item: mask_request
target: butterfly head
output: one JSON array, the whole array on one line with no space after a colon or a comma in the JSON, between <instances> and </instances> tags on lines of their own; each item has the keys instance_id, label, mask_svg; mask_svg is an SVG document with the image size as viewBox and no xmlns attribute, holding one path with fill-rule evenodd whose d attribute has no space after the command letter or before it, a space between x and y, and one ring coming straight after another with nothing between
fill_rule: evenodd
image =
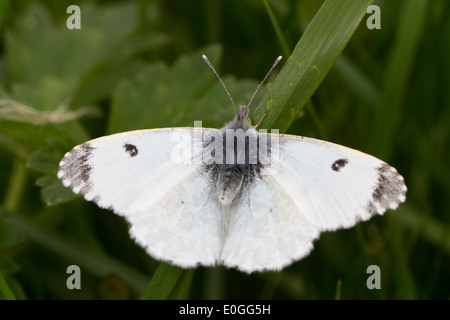
<instances>
[{"instance_id":1,"label":"butterfly head","mask_svg":"<svg viewBox=\"0 0 450 320\"><path fill-rule=\"evenodd\" d=\"M240 105L238 110L236 118L236 120L241 121L248 121L249 111L249 107L244 105Z\"/></svg>"}]
</instances>

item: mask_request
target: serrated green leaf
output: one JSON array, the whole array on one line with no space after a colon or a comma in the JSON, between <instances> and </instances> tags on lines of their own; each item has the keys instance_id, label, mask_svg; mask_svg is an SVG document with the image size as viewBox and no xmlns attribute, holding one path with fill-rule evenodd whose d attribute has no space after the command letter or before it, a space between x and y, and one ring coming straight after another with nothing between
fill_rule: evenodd
<instances>
[{"instance_id":1,"label":"serrated green leaf","mask_svg":"<svg viewBox=\"0 0 450 320\"><path fill-rule=\"evenodd\" d=\"M11 85L11 96L20 103L42 111L50 111L55 110L65 103L89 103L94 99L110 94L120 76L130 74L135 69L132 64L123 64L124 60L146 50L152 50L169 42L166 36L160 33L143 36L132 36L136 26L136 3L120 3L106 6L100 10L88 2L82 5L82 30L68 30L64 23L55 24L45 8L33 3L20 19L25 23L18 24L6 34L6 60L15 83ZM92 79L109 80L95 84ZM84 77L88 77L88 83L84 84ZM94 90L98 85L100 90Z\"/></svg>"},{"instance_id":2,"label":"serrated green leaf","mask_svg":"<svg viewBox=\"0 0 450 320\"><path fill-rule=\"evenodd\" d=\"M174 114L185 114L185 110L190 100L196 97L205 88L212 78L212 72L205 67L201 54L208 54L214 62L218 59L220 48L216 46L211 46L188 56L182 55L170 68L161 63L157 63L152 65L132 79L121 83L114 97L108 128L109 133L156 127L165 127Z\"/></svg>"},{"instance_id":3,"label":"serrated green leaf","mask_svg":"<svg viewBox=\"0 0 450 320\"><path fill-rule=\"evenodd\" d=\"M53 137L48 139L46 146L41 149L34 152L28 157L26 165L32 170L44 174L36 180L36 185L41 187L41 197L46 205L54 205L68 201L80 197L73 193L70 189L63 186L61 181L57 177L58 166L65 152L74 146L74 140L67 136L66 132L68 131L72 133L70 127L65 127L65 132L61 132L60 128L52 127ZM58 137L55 137L56 133L60 133ZM83 135L85 134L78 133L77 135Z\"/></svg>"},{"instance_id":4,"label":"serrated green leaf","mask_svg":"<svg viewBox=\"0 0 450 320\"><path fill-rule=\"evenodd\" d=\"M107 97L111 94L112 90L120 79L125 79L133 77L147 66L142 62L129 60L124 64L124 59L130 58L142 51L146 51L153 50L168 43L168 38L165 34L157 34L151 34L144 37L139 37L133 38L120 48L123 52L116 53L114 57L101 61L92 68L89 71L84 77L83 81L80 86L77 96L73 102L76 105L83 105L97 99Z\"/></svg>"},{"instance_id":5,"label":"serrated green leaf","mask_svg":"<svg viewBox=\"0 0 450 320\"><path fill-rule=\"evenodd\" d=\"M64 187L59 179L55 179L54 183L47 185L41 189L41 196L43 200L48 206L63 203L74 199L80 196L72 192L71 188Z\"/></svg>"},{"instance_id":6,"label":"serrated green leaf","mask_svg":"<svg viewBox=\"0 0 450 320\"><path fill-rule=\"evenodd\" d=\"M42 187L48 186L52 184L57 180L56 176L55 176L46 175L41 177L36 180L36 185Z\"/></svg>"},{"instance_id":7,"label":"serrated green leaf","mask_svg":"<svg viewBox=\"0 0 450 320\"><path fill-rule=\"evenodd\" d=\"M9 64L15 77L23 82L38 85L50 78L59 78L65 82L74 82L98 61L107 56L115 46L125 38L130 35L134 28L135 13L135 6L129 3L107 6L102 10L98 10L88 3L82 6L83 14L83 32L71 31L66 28L63 21L60 25L55 25L44 7L33 4L21 19L24 23L17 25L15 30L11 31L7 37L7 56ZM117 23L119 19L124 23ZM61 102L64 98L56 102Z\"/></svg>"},{"instance_id":8,"label":"serrated green leaf","mask_svg":"<svg viewBox=\"0 0 450 320\"><path fill-rule=\"evenodd\" d=\"M201 120L205 126L221 127L227 122L232 120L235 114L233 106L222 85L200 56L205 53L212 63L219 67L216 63L219 58L220 52L218 46L210 46L187 56L180 57L171 68L159 63L153 64L132 79L123 81L119 87L114 97L108 132L111 133L139 129L163 127L192 126L194 121ZM257 86L257 82L252 80L238 80L224 75L223 80L237 104L247 104ZM256 96L255 103L259 100L261 96Z\"/></svg>"},{"instance_id":9,"label":"serrated green leaf","mask_svg":"<svg viewBox=\"0 0 450 320\"><path fill-rule=\"evenodd\" d=\"M61 156L57 154L42 150L38 150L33 153L28 157L27 161L27 165L30 169L46 174L56 174L58 168L58 164L61 159Z\"/></svg>"}]
</instances>

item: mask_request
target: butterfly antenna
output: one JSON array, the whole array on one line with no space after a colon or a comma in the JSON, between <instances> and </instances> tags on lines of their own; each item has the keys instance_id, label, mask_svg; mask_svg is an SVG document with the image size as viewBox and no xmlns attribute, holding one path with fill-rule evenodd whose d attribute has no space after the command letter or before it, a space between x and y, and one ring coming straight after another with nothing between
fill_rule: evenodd
<instances>
[{"instance_id":1,"label":"butterfly antenna","mask_svg":"<svg viewBox=\"0 0 450 320\"><path fill-rule=\"evenodd\" d=\"M250 105L253 99L260 88L261 86L265 81L269 75L279 62L282 58L282 56L279 56L275 61L264 78L258 86L254 92L247 106L249 108Z\"/></svg>"},{"instance_id":2,"label":"butterfly antenna","mask_svg":"<svg viewBox=\"0 0 450 320\"><path fill-rule=\"evenodd\" d=\"M212 70L215 74L217 78L218 78L225 90L234 107L236 114L238 114L238 111L234 102L227 88L217 72L216 71L214 67L213 67L211 63L206 56L207 55L202 55L202 57L204 60Z\"/></svg>"}]
</instances>

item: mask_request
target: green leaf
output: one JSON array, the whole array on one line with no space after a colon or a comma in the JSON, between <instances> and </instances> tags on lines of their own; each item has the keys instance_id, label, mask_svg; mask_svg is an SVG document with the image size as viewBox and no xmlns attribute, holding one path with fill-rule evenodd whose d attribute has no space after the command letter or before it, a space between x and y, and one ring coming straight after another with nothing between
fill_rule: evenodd
<instances>
[{"instance_id":1,"label":"green leaf","mask_svg":"<svg viewBox=\"0 0 450 320\"><path fill-rule=\"evenodd\" d=\"M324 78L348 42L366 13L367 8L374 0L327 0L316 14L277 77L260 103L253 111L251 118L258 120L268 109L269 112L261 124L261 128L277 128L282 132L286 131Z\"/></svg>"},{"instance_id":2,"label":"green leaf","mask_svg":"<svg viewBox=\"0 0 450 320\"><path fill-rule=\"evenodd\" d=\"M41 196L43 200L47 206L55 205L63 203L81 197L73 192L70 188L64 187L61 181L55 176L53 177L47 176L37 180L42 183L45 177L46 183L41 190Z\"/></svg>"},{"instance_id":3,"label":"green leaf","mask_svg":"<svg viewBox=\"0 0 450 320\"><path fill-rule=\"evenodd\" d=\"M58 25L54 24L48 12L41 5L32 5L20 19L26 23L17 24L16 28L7 34L7 58L15 79L19 79L24 83L38 85L59 77L63 83L74 84L80 76L100 60L108 55L114 47L132 32L134 27L135 9L133 5L125 4L105 7L104 10L97 10L88 2L83 8L83 32L68 31L63 21ZM123 23L117 23L119 17ZM65 97L64 95L58 102L61 102ZM50 91L44 91L47 95Z\"/></svg>"},{"instance_id":4,"label":"green leaf","mask_svg":"<svg viewBox=\"0 0 450 320\"><path fill-rule=\"evenodd\" d=\"M167 264L168 263L161 262L159 266L153 275L151 280L148 285L145 291L141 297L142 300L163 300L167 298L177 283L180 277L184 271L181 268Z\"/></svg>"},{"instance_id":5,"label":"green leaf","mask_svg":"<svg viewBox=\"0 0 450 320\"><path fill-rule=\"evenodd\" d=\"M82 30L68 30L63 21L56 25L45 8L34 3L18 20L23 21L6 34L6 60L14 82L11 86L11 96L18 102L42 111L52 111L64 104L78 103L91 103L93 99L111 94L119 78L136 70L135 65L122 63L137 54L158 48L167 43L169 38L160 33L148 34L144 36L132 36L136 28L137 12L135 3L122 3L106 6L100 10L88 2L82 5ZM97 84L96 80L107 80ZM87 83L83 83L86 76ZM97 85L99 90L95 91Z\"/></svg>"},{"instance_id":6,"label":"green leaf","mask_svg":"<svg viewBox=\"0 0 450 320\"><path fill-rule=\"evenodd\" d=\"M185 115L185 110L191 100L203 90L211 80L211 72L207 70L201 56L202 52L209 55L215 62L218 58L219 50L218 46L211 46L194 54L180 56L171 68L161 63L152 64L145 70L132 79L123 81L119 87L114 97L108 129L109 133L163 126L169 126L167 121L177 114Z\"/></svg>"},{"instance_id":7,"label":"green leaf","mask_svg":"<svg viewBox=\"0 0 450 320\"><path fill-rule=\"evenodd\" d=\"M27 161L27 166L36 171L46 174L55 174L57 171L57 164L61 159L61 155L42 150L38 150L31 154Z\"/></svg>"},{"instance_id":8,"label":"green leaf","mask_svg":"<svg viewBox=\"0 0 450 320\"><path fill-rule=\"evenodd\" d=\"M234 109L224 89L200 56L205 53L213 64L219 60L220 50L218 46L210 46L188 55L183 55L177 59L171 68L161 63L154 63L130 80L125 80L120 84L114 97L108 128L108 133L112 133L133 130L159 127L192 126L195 120L203 120L207 126L219 123L221 127L225 121L231 121L234 116ZM223 77L224 81L237 102L247 103L256 87L256 82L245 80L237 81L228 77Z\"/></svg>"},{"instance_id":9,"label":"green leaf","mask_svg":"<svg viewBox=\"0 0 450 320\"><path fill-rule=\"evenodd\" d=\"M156 33L143 36L130 38L120 49L116 51L113 57L100 61L86 73L79 88L78 93L73 102L76 105L84 105L101 98L109 97L116 86L117 82L121 79L131 78L142 70L145 66L144 62L131 60L133 56L138 54L143 51L149 51L154 50L168 43L168 38L165 34ZM129 59L128 63L124 63L124 59Z\"/></svg>"},{"instance_id":10,"label":"green leaf","mask_svg":"<svg viewBox=\"0 0 450 320\"><path fill-rule=\"evenodd\" d=\"M62 182L57 177L58 166L65 152L73 147L77 142L73 139L67 133L73 134L77 136L85 136L85 133L79 133L75 130L75 134L69 125L62 126L66 131L59 130L59 128L53 127L49 128L51 135L56 137L47 139L46 145L40 149L32 153L27 159L26 166L32 170L33 170L44 175L37 179L36 184L41 187L41 196L46 205L54 205L68 201L80 196L75 194L68 188L63 186ZM57 132L59 136L56 138Z\"/></svg>"}]
</instances>

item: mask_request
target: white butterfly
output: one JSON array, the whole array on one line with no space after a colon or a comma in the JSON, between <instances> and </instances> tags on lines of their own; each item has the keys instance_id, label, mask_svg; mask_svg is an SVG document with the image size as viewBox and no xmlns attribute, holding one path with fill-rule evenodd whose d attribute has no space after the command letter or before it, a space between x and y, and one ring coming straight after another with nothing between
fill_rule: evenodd
<instances>
[{"instance_id":1,"label":"white butterfly","mask_svg":"<svg viewBox=\"0 0 450 320\"><path fill-rule=\"evenodd\" d=\"M224 265L249 273L256 271L278 270L307 255L321 232L351 227L358 222L397 207L405 199L407 189L403 178L396 170L377 158L336 144L310 138L283 134L276 136L278 145L276 153L274 139L268 139L271 164L262 164L259 157L256 164L251 164L247 157L244 163L238 163L234 156L231 164L218 163L207 164L202 161L174 161L174 152L180 145L179 137L184 150L193 150L192 146L200 141L199 148L184 159L198 160L211 143L211 134L204 134L210 129L184 128L165 128L126 132L94 139L76 147L65 155L59 165L58 176L67 187L103 208L107 208L124 217L129 223L131 236L153 257L181 267ZM259 142L256 147L260 149L262 138L269 135L258 131L247 121L250 104L236 109L237 117L220 131L209 131L225 137L225 129L241 129L251 136L256 136ZM243 151L248 152L252 148L247 140ZM204 55L207 64L217 73ZM232 155L236 156L240 152L233 150ZM279 62L280 56L270 70Z\"/></svg>"}]
</instances>

